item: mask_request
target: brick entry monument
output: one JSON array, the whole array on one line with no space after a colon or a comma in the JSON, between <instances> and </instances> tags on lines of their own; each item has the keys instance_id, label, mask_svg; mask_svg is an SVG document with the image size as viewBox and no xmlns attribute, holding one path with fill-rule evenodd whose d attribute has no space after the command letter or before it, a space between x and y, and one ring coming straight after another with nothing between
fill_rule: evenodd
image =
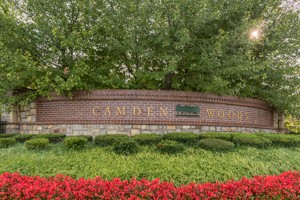
<instances>
[{"instance_id":1,"label":"brick entry monument","mask_svg":"<svg viewBox=\"0 0 300 200\"><path fill-rule=\"evenodd\" d=\"M146 133L157 133L180 132L184 131L197 133L207 131L240 131L255 132L259 131L270 132L279 132L283 127L283 117L266 103L260 100L248 98L241 98L230 96L222 96L193 92L171 91L133 90L96 90L94 91L85 91L75 92L72 98L61 96L54 94L49 98L39 98L34 102L27 106L20 106L14 107L9 117L7 128L7 132L22 133L65 133L68 135L77 135L81 134L94 135L123 133L130 135Z\"/></svg>"}]
</instances>

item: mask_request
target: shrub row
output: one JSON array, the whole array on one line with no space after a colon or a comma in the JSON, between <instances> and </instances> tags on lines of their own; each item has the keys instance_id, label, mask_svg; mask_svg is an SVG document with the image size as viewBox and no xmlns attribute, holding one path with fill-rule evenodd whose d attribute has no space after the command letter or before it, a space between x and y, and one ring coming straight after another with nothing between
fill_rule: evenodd
<instances>
[{"instance_id":1,"label":"shrub row","mask_svg":"<svg viewBox=\"0 0 300 200\"><path fill-rule=\"evenodd\" d=\"M171 145L170 141L174 141L189 146L193 146L197 145L202 148L212 150L228 150L232 149L233 143L237 146L251 146L259 148L266 148L272 145L289 147L292 146L300 146L300 137L297 135L280 134L262 133L251 134L243 133L233 133L211 132L203 133L198 135L193 133L182 133L170 133L162 135L154 134L141 134L130 137L130 139L135 141L140 145L159 145L160 150L166 146ZM8 147L14 144L13 140L5 140L13 138L18 142L24 142L31 139L42 138L47 138L50 143L55 143L62 142L67 135L61 134L37 134L2 134L7 136L0 138L0 147ZM103 147L112 146L120 141L127 141L129 137L123 134L114 134L112 135L101 135L94 138L94 144ZM65 143L68 148L78 149L84 146L88 142L93 142L93 136L80 135L82 136L76 136L77 139L68 139ZM180 147L174 147L174 152L177 152L176 148L182 148ZM85 138L87 141L80 139L77 137ZM81 140L81 144L79 144L79 140ZM72 136L66 138L72 138Z\"/></svg>"},{"instance_id":2,"label":"shrub row","mask_svg":"<svg viewBox=\"0 0 300 200\"><path fill-rule=\"evenodd\" d=\"M211 183L197 184L193 183L176 187L173 183L165 182L155 179L151 181L143 179L141 180L132 179L128 181L117 178L110 181L97 177L93 179L85 179L81 178L77 180L67 176L59 175L49 178L43 178L36 176L23 176L17 173L10 173L6 172L0 175L0 199L63 199L67 200L72 199L118 199L122 200L129 199L172 199L176 200L195 199L299 199L300 191L300 172L285 172L279 175L273 176L257 176L251 179L243 178L238 181L231 180L224 183Z\"/></svg>"},{"instance_id":3,"label":"shrub row","mask_svg":"<svg viewBox=\"0 0 300 200\"><path fill-rule=\"evenodd\" d=\"M13 137L19 134L11 133L7 133L9 134L0 134L0 138L4 138Z\"/></svg>"},{"instance_id":4,"label":"shrub row","mask_svg":"<svg viewBox=\"0 0 300 200\"><path fill-rule=\"evenodd\" d=\"M299 135L283 134L275 134L271 133L267 134L259 133L258 136L263 137L269 139L272 143L274 145L287 147L294 146L300 146L300 139Z\"/></svg>"},{"instance_id":5,"label":"shrub row","mask_svg":"<svg viewBox=\"0 0 300 200\"><path fill-rule=\"evenodd\" d=\"M50 143L58 143L63 141L66 136L65 134L18 134L12 137L17 140L17 142L23 143L28 140L36 138L46 138L48 139Z\"/></svg>"}]
</instances>

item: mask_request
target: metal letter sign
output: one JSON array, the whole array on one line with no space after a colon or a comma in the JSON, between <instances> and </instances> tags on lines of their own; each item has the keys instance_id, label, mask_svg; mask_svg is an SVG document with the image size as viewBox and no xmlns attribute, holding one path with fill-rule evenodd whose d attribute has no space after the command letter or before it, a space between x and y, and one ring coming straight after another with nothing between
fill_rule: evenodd
<instances>
[{"instance_id":1,"label":"metal letter sign","mask_svg":"<svg viewBox=\"0 0 300 200\"><path fill-rule=\"evenodd\" d=\"M175 116L182 116L197 117L199 116L200 110L199 106L193 106L181 105L177 105L176 107L177 115Z\"/></svg>"}]
</instances>

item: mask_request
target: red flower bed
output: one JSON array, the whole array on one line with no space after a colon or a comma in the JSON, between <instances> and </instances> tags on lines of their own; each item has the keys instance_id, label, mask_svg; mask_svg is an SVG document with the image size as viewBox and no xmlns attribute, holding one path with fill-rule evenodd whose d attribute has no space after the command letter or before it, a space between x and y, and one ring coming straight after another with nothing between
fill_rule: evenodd
<instances>
[{"instance_id":1,"label":"red flower bed","mask_svg":"<svg viewBox=\"0 0 300 200\"><path fill-rule=\"evenodd\" d=\"M258 176L251 179L244 178L238 181L228 181L225 183L213 183L197 184L191 183L187 185L179 187L175 187L172 183L162 182L158 179L151 181L143 179L139 181L135 179L128 181L122 181L117 178L111 181L103 180L101 178L87 179L80 179L76 180L69 177L60 175L50 178L43 178L36 176L23 176L17 173L5 173L0 176L0 200L15 199L97 199L186 199L300 199L300 172L286 172L276 176L265 176L267 177Z\"/></svg>"}]
</instances>

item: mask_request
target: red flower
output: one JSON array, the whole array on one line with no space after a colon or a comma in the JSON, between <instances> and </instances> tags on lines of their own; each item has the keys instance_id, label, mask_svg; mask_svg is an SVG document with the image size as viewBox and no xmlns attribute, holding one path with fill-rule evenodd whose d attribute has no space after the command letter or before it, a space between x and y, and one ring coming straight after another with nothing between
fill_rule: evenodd
<instances>
[{"instance_id":1,"label":"red flower","mask_svg":"<svg viewBox=\"0 0 300 200\"><path fill-rule=\"evenodd\" d=\"M118 178L108 181L97 177L93 179L81 179L75 180L70 177L62 175L58 175L47 179L36 176L23 176L17 173L3 173L0 177L0 200L13 199L125 199L129 199L133 200L140 199L159 199L163 200L176 199L235 199L300 199L300 172L286 172L276 176L258 176L251 179L244 178L238 181L231 180L224 183L212 183L198 184L192 183L178 187L175 187L172 183L162 182L158 179L150 181L145 179L139 180L133 179L129 181L125 180L123 181Z\"/></svg>"}]
</instances>

